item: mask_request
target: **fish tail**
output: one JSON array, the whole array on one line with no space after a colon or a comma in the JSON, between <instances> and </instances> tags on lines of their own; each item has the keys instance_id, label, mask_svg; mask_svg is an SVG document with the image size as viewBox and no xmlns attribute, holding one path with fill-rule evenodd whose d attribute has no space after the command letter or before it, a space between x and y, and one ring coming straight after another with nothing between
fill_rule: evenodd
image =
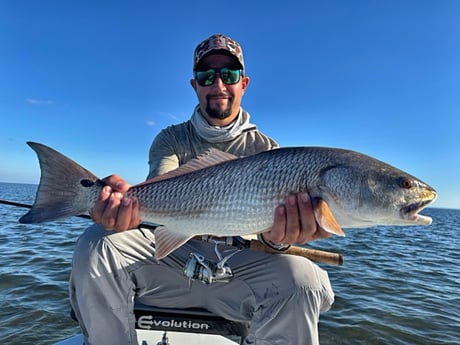
<instances>
[{"instance_id":1,"label":"fish tail","mask_svg":"<svg viewBox=\"0 0 460 345\"><path fill-rule=\"evenodd\" d=\"M89 210L93 205L104 183L93 174L62 154L42 144L31 142L26 143L37 153L41 171L41 176L34 203L29 212L20 218L18 222L26 224L46 222L81 214Z\"/></svg>"}]
</instances>

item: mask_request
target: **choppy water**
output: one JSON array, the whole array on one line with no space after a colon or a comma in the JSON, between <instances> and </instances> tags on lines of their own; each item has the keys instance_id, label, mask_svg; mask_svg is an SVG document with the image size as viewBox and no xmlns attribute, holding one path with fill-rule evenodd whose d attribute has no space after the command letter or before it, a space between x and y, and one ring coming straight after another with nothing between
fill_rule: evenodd
<instances>
[{"instance_id":1,"label":"choppy water","mask_svg":"<svg viewBox=\"0 0 460 345\"><path fill-rule=\"evenodd\" d=\"M336 301L331 310L320 317L320 336L322 345L343 344L384 344L451 345L460 343L460 210L429 209L423 212L433 217L433 223L431 227L377 228L370 230L349 230L347 237L311 243L314 247L342 252L345 257L344 265L339 267L323 265L328 271L336 296ZM21 225L16 221L27 210L16 207L0 204L0 344L51 344L79 331L69 316L67 285L73 248L76 238L89 223L84 219L73 218L44 225ZM36 186L0 183L0 199L32 204Z\"/></svg>"}]
</instances>

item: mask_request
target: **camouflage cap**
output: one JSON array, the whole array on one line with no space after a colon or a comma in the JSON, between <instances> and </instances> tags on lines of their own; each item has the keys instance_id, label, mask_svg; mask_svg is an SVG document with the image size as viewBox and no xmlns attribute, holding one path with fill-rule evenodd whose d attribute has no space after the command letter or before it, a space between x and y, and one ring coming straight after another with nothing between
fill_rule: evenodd
<instances>
[{"instance_id":1,"label":"camouflage cap","mask_svg":"<svg viewBox=\"0 0 460 345\"><path fill-rule=\"evenodd\" d=\"M201 60L205 57L213 54L222 53L233 57L238 64L241 69L244 69L244 62L243 57L242 50L239 44L235 41L228 37L221 34L214 34L197 45L194 52L193 63L193 70L196 70Z\"/></svg>"}]
</instances>

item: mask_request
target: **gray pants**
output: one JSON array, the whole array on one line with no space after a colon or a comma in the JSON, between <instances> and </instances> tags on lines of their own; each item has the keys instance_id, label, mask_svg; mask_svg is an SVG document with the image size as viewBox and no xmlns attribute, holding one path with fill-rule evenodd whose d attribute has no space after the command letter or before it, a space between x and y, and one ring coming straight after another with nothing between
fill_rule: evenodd
<instances>
[{"instance_id":1,"label":"gray pants","mask_svg":"<svg viewBox=\"0 0 460 345\"><path fill-rule=\"evenodd\" d=\"M109 344L137 344L133 311L134 297L144 304L175 308L202 307L227 319L250 322L249 334L244 344L271 345L279 344L294 345L318 344L318 321L320 312L328 310L333 303L334 295L326 272L305 258L289 255L276 255L244 250L228 260L235 277L228 283L216 283L207 285L195 280L189 287L189 279L183 275L184 264L191 252L200 252L210 259L216 259L213 244L195 240L190 241L159 262L154 259L155 248L153 233L149 230L132 230L121 233L109 232L95 225L87 229L78 240L74 254L72 274L70 280L70 293L71 303L79 320L86 344L100 345Z\"/></svg>"}]
</instances>

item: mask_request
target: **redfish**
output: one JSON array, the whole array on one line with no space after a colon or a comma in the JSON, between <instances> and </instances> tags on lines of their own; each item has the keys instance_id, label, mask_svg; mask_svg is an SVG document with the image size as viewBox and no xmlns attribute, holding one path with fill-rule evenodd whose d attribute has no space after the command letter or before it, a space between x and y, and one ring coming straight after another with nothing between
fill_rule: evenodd
<instances>
[{"instance_id":1,"label":"redfish","mask_svg":"<svg viewBox=\"0 0 460 345\"><path fill-rule=\"evenodd\" d=\"M214 149L166 174L133 186L125 194L136 197L139 201L142 221L161 225L154 230L156 245L156 259L163 258L194 236L204 234L221 236L247 235L263 232L272 226L274 210L291 193L305 192L310 195L317 223L329 232L341 236L345 235L342 228L360 228L381 225L431 225L431 218L417 213L436 199L436 191L430 186L405 172L364 154L344 149L320 147L287 147L280 148L241 158ZM41 223L84 213L93 207L104 185L103 181L70 159L43 144L27 142L37 153L41 170L41 177L33 207L19 221L23 223Z\"/></svg>"}]
</instances>

